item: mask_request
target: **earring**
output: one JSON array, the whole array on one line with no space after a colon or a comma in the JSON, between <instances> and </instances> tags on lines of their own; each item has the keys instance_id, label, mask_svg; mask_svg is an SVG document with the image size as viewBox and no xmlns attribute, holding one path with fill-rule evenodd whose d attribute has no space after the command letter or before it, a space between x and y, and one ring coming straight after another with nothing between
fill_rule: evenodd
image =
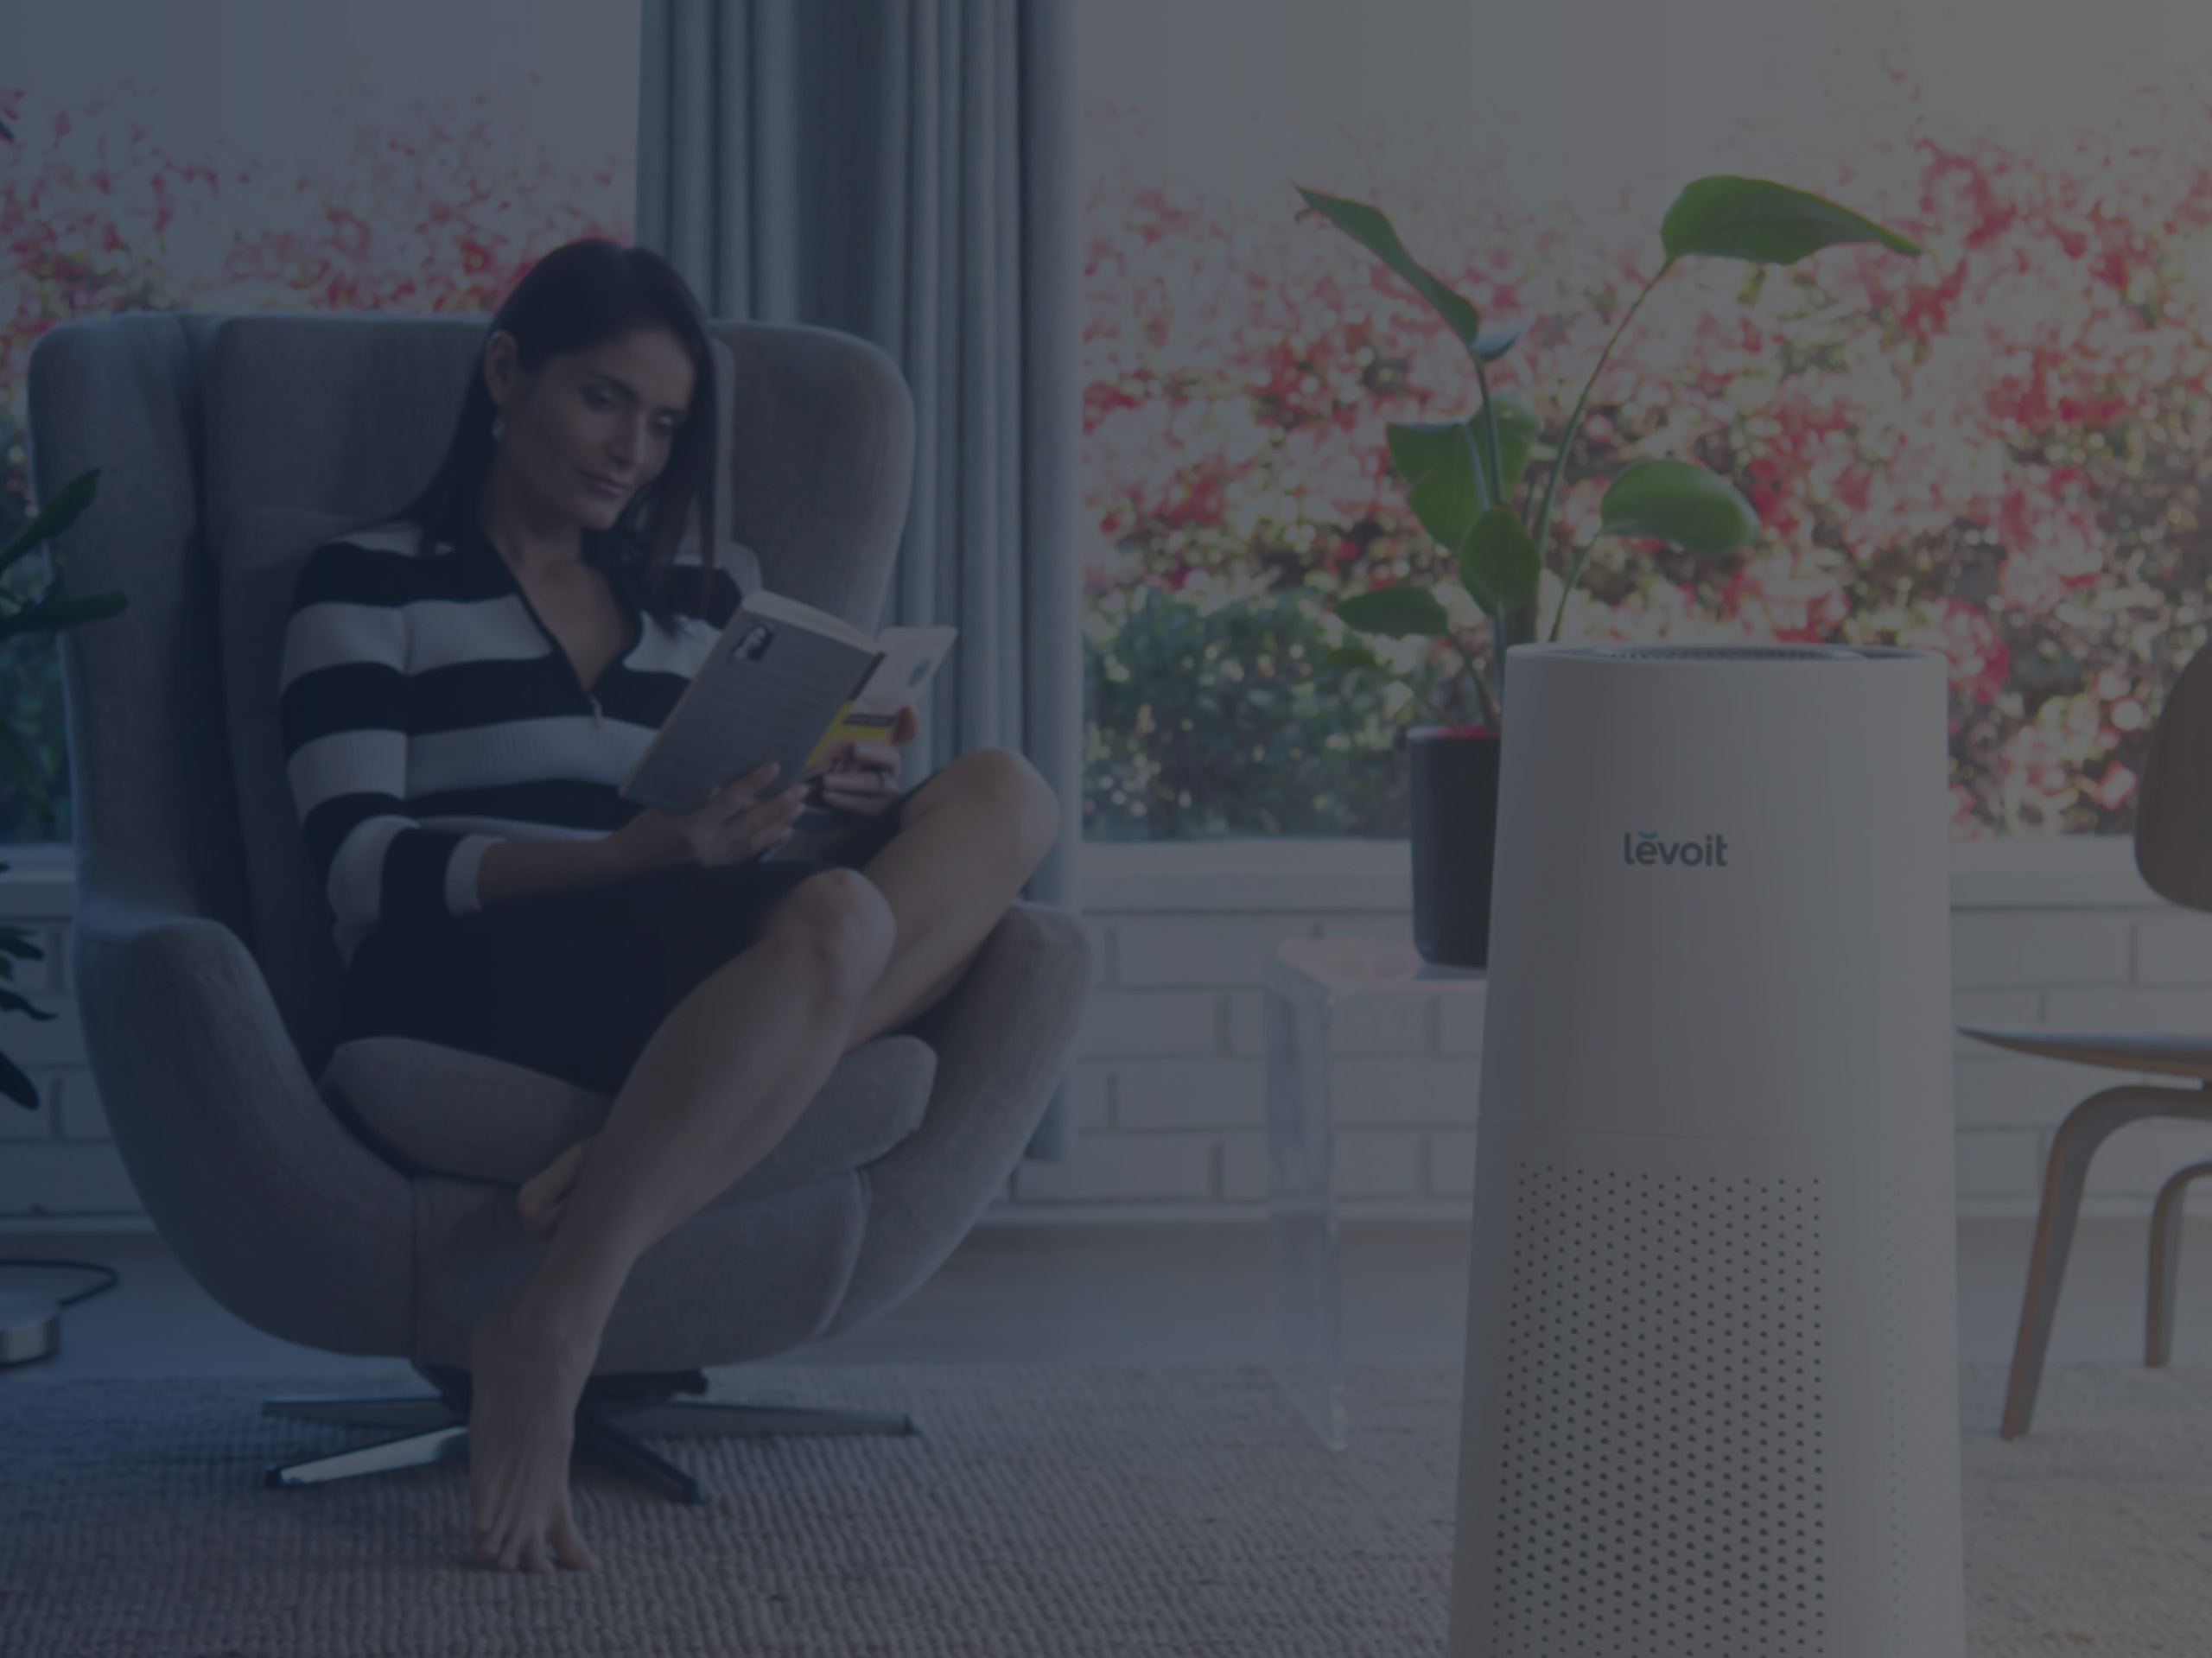
<instances>
[{"instance_id":1,"label":"earring","mask_svg":"<svg viewBox=\"0 0 2212 1658\"><path fill-rule=\"evenodd\" d=\"M503 441L505 430L503 417L495 415L490 428L491 435L495 443Z\"/></svg>"}]
</instances>

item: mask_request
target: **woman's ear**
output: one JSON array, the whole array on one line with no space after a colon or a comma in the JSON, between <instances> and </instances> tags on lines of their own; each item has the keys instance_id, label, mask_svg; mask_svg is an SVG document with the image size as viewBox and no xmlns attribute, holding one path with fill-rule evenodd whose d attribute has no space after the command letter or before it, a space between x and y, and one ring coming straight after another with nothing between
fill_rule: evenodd
<instances>
[{"instance_id":1,"label":"woman's ear","mask_svg":"<svg viewBox=\"0 0 2212 1658\"><path fill-rule=\"evenodd\" d=\"M521 378L518 342L512 334L503 331L493 333L483 353L482 372L487 390L496 408L504 410L514 397Z\"/></svg>"}]
</instances>

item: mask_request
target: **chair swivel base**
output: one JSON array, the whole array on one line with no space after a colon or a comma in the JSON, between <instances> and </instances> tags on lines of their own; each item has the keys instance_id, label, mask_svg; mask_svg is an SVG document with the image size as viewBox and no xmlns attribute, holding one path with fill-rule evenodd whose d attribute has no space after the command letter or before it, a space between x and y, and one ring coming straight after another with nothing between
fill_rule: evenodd
<instances>
[{"instance_id":1,"label":"chair swivel base","mask_svg":"<svg viewBox=\"0 0 2212 1658\"><path fill-rule=\"evenodd\" d=\"M791 1434L906 1435L917 1432L910 1416L678 1400L677 1395L705 1393L707 1378L697 1371L591 1378L576 1408L575 1451L620 1476L646 1484L680 1503L703 1503L708 1496L696 1480L632 1437L739 1438ZM467 1457L470 1379L465 1369L419 1364L413 1368L437 1389L435 1394L277 1398L264 1401L264 1416L398 1431L398 1436L337 1454L270 1467L264 1477L270 1486L305 1486Z\"/></svg>"}]
</instances>

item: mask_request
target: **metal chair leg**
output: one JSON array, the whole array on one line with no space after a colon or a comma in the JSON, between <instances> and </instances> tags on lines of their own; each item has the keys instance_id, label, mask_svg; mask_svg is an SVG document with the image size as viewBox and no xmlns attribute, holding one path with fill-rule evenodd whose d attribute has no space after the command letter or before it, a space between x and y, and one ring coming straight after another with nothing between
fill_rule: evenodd
<instances>
[{"instance_id":1,"label":"metal chair leg","mask_svg":"<svg viewBox=\"0 0 2212 1658\"><path fill-rule=\"evenodd\" d=\"M2127 1084L2098 1092L2073 1109L2053 1137L2000 1430L2002 1439L2012 1439L2026 1432L2031 1420L2056 1302L2075 1225L2089 1162L2101 1143L2120 1128L2147 1117L2167 1117L2212 1121L2212 1101L2202 1089L2185 1089L2145 1084Z\"/></svg>"},{"instance_id":2,"label":"metal chair leg","mask_svg":"<svg viewBox=\"0 0 2212 1658\"><path fill-rule=\"evenodd\" d=\"M2171 1176L2159 1190L2153 1210L2150 1241L2145 1363L2150 1368L2162 1368L2170 1360L2174 1325L2186 1191L2191 1182L2212 1174L2212 1160L2186 1166Z\"/></svg>"},{"instance_id":3,"label":"metal chair leg","mask_svg":"<svg viewBox=\"0 0 2212 1658\"><path fill-rule=\"evenodd\" d=\"M910 1416L677 1399L678 1394L704 1393L709 1384L702 1372L593 1377L576 1408L575 1450L624 1477L643 1483L680 1502L705 1502L704 1489L690 1475L640 1444L636 1437L730 1438L780 1435L910 1435L917 1432ZM333 1456L269 1469L265 1479L270 1485L306 1485L465 1456L471 1391L467 1372L455 1368L417 1365L416 1369L438 1390L435 1395L310 1396L266 1400L264 1415L329 1424L417 1431Z\"/></svg>"},{"instance_id":4,"label":"metal chair leg","mask_svg":"<svg viewBox=\"0 0 2212 1658\"><path fill-rule=\"evenodd\" d=\"M302 1486L435 1463L463 1453L468 1432L464 1423L383 1441L327 1457L268 1468L264 1482L271 1486Z\"/></svg>"},{"instance_id":5,"label":"metal chair leg","mask_svg":"<svg viewBox=\"0 0 2212 1658\"><path fill-rule=\"evenodd\" d=\"M575 1449L616 1474L658 1490L675 1502L693 1505L703 1504L708 1500L703 1489L694 1477L643 1445L621 1429L602 1418L580 1418L575 1424Z\"/></svg>"}]
</instances>

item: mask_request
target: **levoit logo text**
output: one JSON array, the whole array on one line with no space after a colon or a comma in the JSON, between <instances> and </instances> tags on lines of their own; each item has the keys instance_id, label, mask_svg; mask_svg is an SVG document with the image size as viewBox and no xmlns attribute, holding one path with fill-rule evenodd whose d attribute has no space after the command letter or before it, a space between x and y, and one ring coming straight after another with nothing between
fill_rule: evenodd
<instances>
[{"instance_id":1,"label":"levoit logo text","mask_svg":"<svg viewBox=\"0 0 2212 1658\"><path fill-rule=\"evenodd\" d=\"M1724 836L1714 833L1698 839L1668 841L1654 831L1624 832L1624 862L1632 866L1704 867L1726 867L1728 843Z\"/></svg>"}]
</instances>

